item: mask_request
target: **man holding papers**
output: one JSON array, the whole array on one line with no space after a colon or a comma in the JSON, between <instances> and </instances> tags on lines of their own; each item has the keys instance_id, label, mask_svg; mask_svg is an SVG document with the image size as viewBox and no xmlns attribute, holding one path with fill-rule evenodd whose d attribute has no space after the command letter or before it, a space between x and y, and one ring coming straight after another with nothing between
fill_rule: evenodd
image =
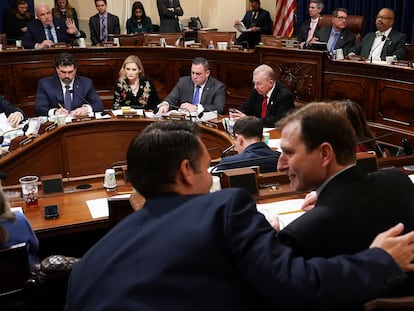
<instances>
[{"instance_id":1,"label":"man holding papers","mask_svg":"<svg viewBox=\"0 0 414 311\"><path fill-rule=\"evenodd\" d=\"M277 123L281 126L281 153L278 164L278 171L286 171L293 189L299 191L317 190L317 199L314 208L295 220L280 232L280 239L293 248L295 254L306 258L319 257L330 257L342 254L352 254L367 248L375 234L399 222L403 223L406 231L414 230L414 185L405 173L394 169L383 170L368 174L356 165L356 139L352 125L343 113L329 103L311 103ZM399 294L404 294L406 288L414 292L413 274L410 276L404 287L396 289Z\"/></svg>"},{"instance_id":2,"label":"man holding papers","mask_svg":"<svg viewBox=\"0 0 414 311\"><path fill-rule=\"evenodd\" d=\"M101 310L209 310L335 310L374 298L394 284L398 284L405 274L401 268L414 270L410 262L414 259L414 232L404 236L397 236L402 226L397 226L377 237L371 248L350 257L320 258L307 261L293 257L291 249L281 244L274 230L257 210L255 202L244 189L229 189L208 193L213 180L207 170L210 165L210 157L206 148L200 139L198 124L188 121L165 121L151 123L129 146L127 157L129 179L136 190L146 198L143 208L129 215L88 251L72 270L68 285L66 311Z\"/></svg>"},{"instance_id":3,"label":"man holding papers","mask_svg":"<svg viewBox=\"0 0 414 311\"><path fill-rule=\"evenodd\" d=\"M9 102L0 95L0 113L5 113L8 121L12 127L16 127L24 118L24 116L23 112L20 108L16 107Z\"/></svg>"}]
</instances>

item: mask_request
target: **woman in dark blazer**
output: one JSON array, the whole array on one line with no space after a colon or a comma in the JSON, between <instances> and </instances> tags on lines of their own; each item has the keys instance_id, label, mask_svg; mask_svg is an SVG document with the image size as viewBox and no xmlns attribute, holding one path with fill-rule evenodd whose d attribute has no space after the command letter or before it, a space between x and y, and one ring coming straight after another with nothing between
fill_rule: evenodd
<instances>
[{"instance_id":1,"label":"woman in dark blazer","mask_svg":"<svg viewBox=\"0 0 414 311\"><path fill-rule=\"evenodd\" d=\"M153 28L151 19L146 15L145 10L143 4L139 1L133 3L131 17L127 20L126 25L126 29L128 34L147 32L153 32Z\"/></svg>"},{"instance_id":2,"label":"woman in dark blazer","mask_svg":"<svg viewBox=\"0 0 414 311\"><path fill-rule=\"evenodd\" d=\"M123 106L128 106L135 108L150 110L155 110L160 101L154 85L144 74L144 69L142 63L138 57L134 55L130 55L125 60L119 73L119 78L116 82L115 87L113 107L114 109L118 109Z\"/></svg>"}]
</instances>

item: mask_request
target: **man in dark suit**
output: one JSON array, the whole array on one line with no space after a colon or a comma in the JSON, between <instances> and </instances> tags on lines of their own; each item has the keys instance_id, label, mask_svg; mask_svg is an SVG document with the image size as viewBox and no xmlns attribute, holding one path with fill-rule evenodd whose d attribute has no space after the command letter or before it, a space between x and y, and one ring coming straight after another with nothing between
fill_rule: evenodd
<instances>
[{"instance_id":1,"label":"man in dark suit","mask_svg":"<svg viewBox=\"0 0 414 311\"><path fill-rule=\"evenodd\" d=\"M98 13L89 18L89 23L90 33L92 45L96 45L100 43L108 40L109 34L120 34L120 24L118 16L112 14L107 11L107 0L95 0L95 5Z\"/></svg>"},{"instance_id":2,"label":"man in dark suit","mask_svg":"<svg viewBox=\"0 0 414 311\"><path fill-rule=\"evenodd\" d=\"M182 7L179 0L157 0L157 6L160 19L160 33L174 33L182 31L179 25L179 21L178 17L184 14Z\"/></svg>"},{"instance_id":3,"label":"man in dark suit","mask_svg":"<svg viewBox=\"0 0 414 311\"><path fill-rule=\"evenodd\" d=\"M241 44L245 46L245 48L249 48L253 49L261 40L261 34L271 34L272 30L272 21L270 15L268 11L261 8L260 4L260 0L249 0L251 8L251 10L247 11L244 16L241 22L243 23L245 27L248 31L244 32L240 34L236 41L237 44ZM236 20L234 23L235 25L240 24L240 21Z\"/></svg>"},{"instance_id":4,"label":"man in dark suit","mask_svg":"<svg viewBox=\"0 0 414 311\"><path fill-rule=\"evenodd\" d=\"M225 103L225 87L223 83L210 76L210 68L208 60L201 57L197 57L192 61L191 72L191 76L181 77L173 89L159 106L158 115L168 111L171 105L179 107L190 112L211 111L217 111L218 115L224 113Z\"/></svg>"},{"instance_id":5,"label":"man in dark suit","mask_svg":"<svg viewBox=\"0 0 414 311\"><path fill-rule=\"evenodd\" d=\"M93 82L88 78L77 75L78 64L74 56L67 53L60 53L55 60L55 64L56 74L39 80L35 106L35 111L38 116L69 115L76 116L85 116L93 112L98 112L103 110L103 105L93 86Z\"/></svg>"},{"instance_id":6,"label":"man in dark suit","mask_svg":"<svg viewBox=\"0 0 414 311\"><path fill-rule=\"evenodd\" d=\"M306 258L319 257L330 257L342 254L352 254L366 248L376 233L400 222L404 224L406 232L414 229L414 186L406 174L398 170L383 170L368 174L356 165L356 137L352 126L346 116L334 106L329 103L311 103L280 121L281 131L281 153L278 164L278 171L287 171L293 190L300 191L316 190L317 198L314 208L292 222L279 233L282 241L292 247L295 253ZM404 288L414 293L414 280L412 274ZM400 294L408 294L400 288Z\"/></svg>"},{"instance_id":7,"label":"man in dark suit","mask_svg":"<svg viewBox=\"0 0 414 311\"><path fill-rule=\"evenodd\" d=\"M198 128L197 124L189 121L165 121L151 123L129 146L127 154L128 175L133 187L147 199L142 209L128 216L88 251L72 270L68 285L66 311L101 310L272 310L337 310L356 301L365 301L377 296L385 290L405 277L405 273L395 264L387 252L391 252L405 270L414 256L414 232L406 236L394 237L401 228L396 227L379 237L371 248L349 258L317 259L305 261L301 258L292 258L290 249L280 243L275 233L263 216L257 212L255 202L244 189L228 189L208 194L213 179L207 171L210 164L210 157L206 148L195 132Z\"/></svg>"},{"instance_id":8,"label":"man in dark suit","mask_svg":"<svg viewBox=\"0 0 414 311\"><path fill-rule=\"evenodd\" d=\"M265 127L274 127L276 122L282 118L289 111L294 108L294 99L292 93L284 86L276 81L273 69L269 66L264 64L256 68L253 73L253 82L254 86L248 98L238 109L230 113L230 118L237 120L246 115L251 115L261 118Z\"/></svg>"},{"instance_id":9,"label":"man in dark suit","mask_svg":"<svg viewBox=\"0 0 414 311\"><path fill-rule=\"evenodd\" d=\"M72 19L53 18L50 8L47 4L41 3L36 6L35 11L37 19L28 24L28 29L23 38L23 46L27 49L42 49L51 47L60 42L69 43L73 43L74 40L78 38L84 38L87 36L81 31L79 31Z\"/></svg>"},{"instance_id":10,"label":"man in dark suit","mask_svg":"<svg viewBox=\"0 0 414 311\"><path fill-rule=\"evenodd\" d=\"M245 116L236 121L233 128L233 132L235 141L233 149L239 153L236 155L223 157L220 162L216 167L216 170L223 170L251 166L260 166L260 173L273 172L277 170L277 163L280 153L269 148L270 147L263 142L263 123L261 119L253 116Z\"/></svg>"},{"instance_id":11,"label":"man in dark suit","mask_svg":"<svg viewBox=\"0 0 414 311\"><path fill-rule=\"evenodd\" d=\"M318 28L318 24L321 13L324 7L323 2L319 0L309 0L309 6L308 10L309 14L309 18L305 19L301 24L298 29L297 34L298 40L302 49L308 47L308 44L314 36Z\"/></svg>"},{"instance_id":12,"label":"man in dark suit","mask_svg":"<svg viewBox=\"0 0 414 311\"><path fill-rule=\"evenodd\" d=\"M316 38L310 41L310 45L316 41L327 42L327 47L330 54L334 56L334 51L338 49L342 49L344 55L347 55L349 49L355 45L355 35L351 31L346 28L347 26L348 10L344 8L336 8L332 13L332 26L325 27L320 29L316 32Z\"/></svg>"},{"instance_id":13,"label":"man in dark suit","mask_svg":"<svg viewBox=\"0 0 414 311\"><path fill-rule=\"evenodd\" d=\"M5 113L7 117L7 119L11 126L15 127L24 119L24 115L23 111L19 108L13 105L2 96L0 94L0 113Z\"/></svg>"},{"instance_id":14,"label":"man in dark suit","mask_svg":"<svg viewBox=\"0 0 414 311\"><path fill-rule=\"evenodd\" d=\"M349 50L348 56L360 55L365 57L368 60L386 60L386 56L396 56L398 60L404 60L408 54L405 46L406 40L406 35L397 31L392 28L394 21L394 11L388 8L381 9L376 17L376 25L377 31L366 34L359 43Z\"/></svg>"}]
</instances>

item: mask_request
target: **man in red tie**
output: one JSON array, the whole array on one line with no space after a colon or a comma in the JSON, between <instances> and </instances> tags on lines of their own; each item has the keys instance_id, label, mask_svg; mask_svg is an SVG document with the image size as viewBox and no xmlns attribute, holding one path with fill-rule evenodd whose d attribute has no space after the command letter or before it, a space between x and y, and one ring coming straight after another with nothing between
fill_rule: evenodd
<instances>
[{"instance_id":1,"label":"man in red tie","mask_svg":"<svg viewBox=\"0 0 414 311\"><path fill-rule=\"evenodd\" d=\"M237 120L246 115L251 115L262 118L265 127L274 127L276 122L282 118L289 111L294 108L294 98L291 92L282 84L276 81L274 71L270 66L263 64L256 68L253 73L253 88L248 98L239 108L233 112L230 112L230 118Z\"/></svg>"}]
</instances>

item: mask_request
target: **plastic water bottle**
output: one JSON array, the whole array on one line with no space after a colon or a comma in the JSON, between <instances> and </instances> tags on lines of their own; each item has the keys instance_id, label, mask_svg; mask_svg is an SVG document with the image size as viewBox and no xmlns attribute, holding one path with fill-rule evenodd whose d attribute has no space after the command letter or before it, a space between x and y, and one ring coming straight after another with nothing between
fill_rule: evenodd
<instances>
[{"instance_id":1,"label":"plastic water bottle","mask_svg":"<svg viewBox=\"0 0 414 311\"><path fill-rule=\"evenodd\" d=\"M208 49L214 49L214 44L212 40L210 40L208 47Z\"/></svg>"}]
</instances>

